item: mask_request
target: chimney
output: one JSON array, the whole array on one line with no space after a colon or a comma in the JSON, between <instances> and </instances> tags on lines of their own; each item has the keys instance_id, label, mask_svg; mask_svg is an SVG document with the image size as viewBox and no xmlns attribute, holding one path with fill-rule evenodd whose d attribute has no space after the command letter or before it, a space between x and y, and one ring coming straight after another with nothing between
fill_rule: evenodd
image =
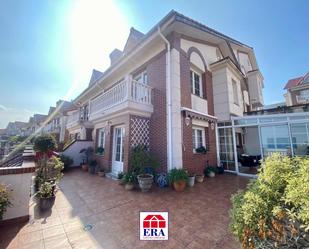
<instances>
[{"instance_id":1,"label":"chimney","mask_svg":"<svg viewBox=\"0 0 309 249\"><path fill-rule=\"evenodd\" d=\"M109 58L110 56L111 65L113 65L117 60L118 62L118 60L122 55L122 51L118 50L119 49L115 49L110 53Z\"/></svg>"}]
</instances>

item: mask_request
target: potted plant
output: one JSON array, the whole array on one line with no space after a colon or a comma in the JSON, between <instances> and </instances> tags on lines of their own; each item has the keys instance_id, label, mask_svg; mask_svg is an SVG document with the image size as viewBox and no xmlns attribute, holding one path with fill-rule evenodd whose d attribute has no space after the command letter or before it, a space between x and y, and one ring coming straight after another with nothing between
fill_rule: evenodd
<instances>
[{"instance_id":1,"label":"potted plant","mask_svg":"<svg viewBox=\"0 0 309 249\"><path fill-rule=\"evenodd\" d=\"M187 180L188 180L188 175L184 169L177 169L173 168L169 173L169 180L170 182L173 186L176 191L179 192L183 191L185 189Z\"/></svg>"},{"instance_id":2,"label":"potted plant","mask_svg":"<svg viewBox=\"0 0 309 249\"><path fill-rule=\"evenodd\" d=\"M125 174L124 175L122 179L123 182L125 186L125 189L129 191L132 190L133 190L134 186L135 178L133 172L129 172Z\"/></svg>"},{"instance_id":3,"label":"potted plant","mask_svg":"<svg viewBox=\"0 0 309 249\"><path fill-rule=\"evenodd\" d=\"M70 157L63 154L60 156L60 158L64 165L64 171L67 171L69 168L73 163L73 159Z\"/></svg>"},{"instance_id":4,"label":"potted plant","mask_svg":"<svg viewBox=\"0 0 309 249\"><path fill-rule=\"evenodd\" d=\"M101 146L96 149L96 154L101 155L103 155L104 151L104 148Z\"/></svg>"},{"instance_id":5,"label":"potted plant","mask_svg":"<svg viewBox=\"0 0 309 249\"><path fill-rule=\"evenodd\" d=\"M89 169L88 170L90 174L95 174L97 165L97 161L95 160L91 160L93 161L90 161L89 165Z\"/></svg>"},{"instance_id":6,"label":"potted plant","mask_svg":"<svg viewBox=\"0 0 309 249\"><path fill-rule=\"evenodd\" d=\"M9 196L9 191L6 185L0 184L0 220L4 219L3 218L3 216L9 206L10 207L12 205L9 199L10 195Z\"/></svg>"},{"instance_id":7,"label":"potted plant","mask_svg":"<svg viewBox=\"0 0 309 249\"><path fill-rule=\"evenodd\" d=\"M196 150L196 153L205 154L207 153L207 151L205 147L203 146L199 146L201 147L196 148L195 152Z\"/></svg>"},{"instance_id":8,"label":"potted plant","mask_svg":"<svg viewBox=\"0 0 309 249\"><path fill-rule=\"evenodd\" d=\"M49 182L44 182L41 186L39 192L38 191L39 202L39 206L41 211L47 210L51 208L54 202L55 197L54 195L53 188L53 184L52 184Z\"/></svg>"},{"instance_id":9,"label":"potted plant","mask_svg":"<svg viewBox=\"0 0 309 249\"><path fill-rule=\"evenodd\" d=\"M204 180L204 175L196 175L196 180L198 183L202 183Z\"/></svg>"},{"instance_id":10,"label":"potted plant","mask_svg":"<svg viewBox=\"0 0 309 249\"><path fill-rule=\"evenodd\" d=\"M139 188L140 186L142 192L147 192L151 189L153 181L154 176L152 174L148 174L146 173L144 174L139 174L137 177L139 185Z\"/></svg>"},{"instance_id":11,"label":"potted plant","mask_svg":"<svg viewBox=\"0 0 309 249\"><path fill-rule=\"evenodd\" d=\"M103 168L100 168L98 172L98 174L100 177L104 177L105 176L105 172Z\"/></svg>"},{"instance_id":12,"label":"potted plant","mask_svg":"<svg viewBox=\"0 0 309 249\"><path fill-rule=\"evenodd\" d=\"M217 168L218 167L209 166L205 168L204 172L205 176L212 177L210 178L215 177L215 175L217 171L216 167Z\"/></svg>"},{"instance_id":13,"label":"potted plant","mask_svg":"<svg viewBox=\"0 0 309 249\"><path fill-rule=\"evenodd\" d=\"M189 187L193 187L195 182L195 174L193 174L189 173L188 176L188 185Z\"/></svg>"},{"instance_id":14,"label":"potted plant","mask_svg":"<svg viewBox=\"0 0 309 249\"><path fill-rule=\"evenodd\" d=\"M88 165L90 158L93 152L93 148L91 147L87 147L89 148L84 148L80 150L80 154L83 154L84 157L83 160L82 164L81 164L83 171L88 171L89 166Z\"/></svg>"},{"instance_id":15,"label":"potted plant","mask_svg":"<svg viewBox=\"0 0 309 249\"><path fill-rule=\"evenodd\" d=\"M148 192L150 189L152 185L155 173L155 168L158 167L158 163L150 154L148 150L145 146L141 145L137 145L133 150L131 160L133 167L133 172L137 175L137 179L142 192Z\"/></svg>"}]
</instances>

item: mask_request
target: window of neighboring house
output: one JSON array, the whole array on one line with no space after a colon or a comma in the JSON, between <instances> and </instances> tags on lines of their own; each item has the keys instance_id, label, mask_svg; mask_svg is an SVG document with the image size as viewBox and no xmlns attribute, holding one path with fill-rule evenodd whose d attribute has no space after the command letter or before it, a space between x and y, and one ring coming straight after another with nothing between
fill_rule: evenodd
<instances>
[{"instance_id":1,"label":"window of neighboring house","mask_svg":"<svg viewBox=\"0 0 309 249\"><path fill-rule=\"evenodd\" d=\"M239 105L238 91L237 87L237 83L233 78L232 80L233 96L234 104Z\"/></svg>"},{"instance_id":2,"label":"window of neighboring house","mask_svg":"<svg viewBox=\"0 0 309 249\"><path fill-rule=\"evenodd\" d=\"M202 92L202 79L201 74L191 69L190 72L191 88L191 92L196 95L202 97L203 93Z\"/></svg>"},{"instance_id":3,"label":"window of neighboring house","mask_svg":"<svg viewBox=\"0 0 309 249\"><path fill-rule=\"evenodd\" d=\"M148 77L146 69L145 71L144 71L137 75L133 78L134 80L140 83L145 84L147 85L148 83Z\"/></svg>"},{"instance_id":4,"label":"window of neighboring house","mask_svg":"<svg viewBox=\"0 0 309 249\"><path fill-rule=\"evenodd\" d=\"M202 146L206 148L205 133L205 128L203 127L195 126L191 129L193 129L192 135L193 145L193 151L195 152L197 148L203 147Z\"/></svg>"},{"instance_id":5,"label":"window of neighboring house","mask_svg":"<svg viewBox=\"0 0 309 249\"><path fill-rule=\"evenodd\" d=\"M98 134L98 146L96 147L100 147L105 148L105 133L104 129L99 129Z\"/></svg>"}]
</instances>

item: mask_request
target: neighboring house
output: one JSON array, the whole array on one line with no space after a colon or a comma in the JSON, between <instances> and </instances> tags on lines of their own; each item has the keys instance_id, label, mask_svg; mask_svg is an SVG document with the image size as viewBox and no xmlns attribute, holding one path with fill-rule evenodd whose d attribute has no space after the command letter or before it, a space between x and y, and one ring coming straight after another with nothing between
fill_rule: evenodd
<instances>
[{"instance_id":1,"label":"neighboring house","mask_svg":"<svg viewBox=\"0 0 309 249\"><path fill-rule=\"evenodd\" d=\"M13 136L17 135L24 136L24 131L28 124L27 122L16 121L14 122L9 122L6 128L6 134L9 136Z\"/></svg>"},{"instance_id":2,"label":"neighboring house","mask_svg":"<svg viewBox=\"0 0 309 249\"><path fill-rule=\"evenodd\" d=\"M205 165L217 165L219 161L218 147L216 132L217 122L229 122L233 116L243 116L244 112L261 109L263 105L263 77L259 70L253 48L246 45L176 12L172 11L156 25L145 35L132 27L123 51L116 49L110 54L111 65L105 72L96 77L97 73L93 72L89 85L73 102L80 109L71 112L67 126L70 135L82 139L93 138L95 148L104 147L104 155L98 155L97 159L103 167L114 174L128 170L130 154L133 148L138 145L144 145L148 147L152 155L160 161L160 171L167 171L173 168L185 168L193 173L202 174ZM203 147L208 151L204 154L197 153L196 149Z\"/></svg>"},{"instance_id":3,"label":"neighboring house","mask_svg":"<svg viewBox=\"0 0 309 249\"><path fill-rule=\"evenodd\" d=\"M29 118L28 124L26 128L25 129L25 135L29 136L30 135L34 134L40 131L40 127L41 127L44 121L47 117L47 115L39 114L34 114L33 116Z\"/></svg>"},{"instance_id":4,"label":"neighboring house","mask_svg":"<svg viewBox=\"0 0 309 249\"><path fill-rule=\"evenodd\" d=\"M284 95L286 103L287 106L291 106L304 104L308 104L309 102L309 72L308 72L303 76L302 76L295 78L289 80L286 84L284 88L287 92Z\"/></svg>"},{"instance_id":5,"label":"neighboring house","mask_svg":"<svg viewBox=\"0 0 309 249\"><path fill-rule=\"evenodd\" d=\"M72 102L62 100L58 100L56 104L56 107L50 107L47 117L44 121L42 129L42 133L46 133L51 134L56 138L57 142L62 144L65 142L66 136L66 127L68 115L67 113L72 110L76 108Z\"/></svg>"}]
</instances>

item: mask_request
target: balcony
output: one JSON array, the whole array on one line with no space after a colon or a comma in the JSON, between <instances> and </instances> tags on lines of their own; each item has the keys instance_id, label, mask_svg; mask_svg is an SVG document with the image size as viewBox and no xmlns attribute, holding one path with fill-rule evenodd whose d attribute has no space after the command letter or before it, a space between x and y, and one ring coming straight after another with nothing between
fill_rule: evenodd
<instances>
[{"instance_id":1,"label":"balcony","mask_svg":"<svg viewBox=\"0 0 309 249\"><path fill-rule=\"evenodd\" d=\"M297 103L299 103L300 104L309 102L309 95L299 95L297 96L296 97Z\"/></svg>"},{"instance_id":2,"label":"balcony","mask_svg":"<svg viewBox=\"0 0 309 249\"><path fill-rule=\"evenodd\" d=\"M144 114L149 115L153 112L152 97L152 89L150 86L143 84L131 79L127 79L119 83L96 98L90 102L90 112L89 119L90 121L101 118L108 115L117 113L127 111L134 114Z\"/></svg>"}]
</instances>

